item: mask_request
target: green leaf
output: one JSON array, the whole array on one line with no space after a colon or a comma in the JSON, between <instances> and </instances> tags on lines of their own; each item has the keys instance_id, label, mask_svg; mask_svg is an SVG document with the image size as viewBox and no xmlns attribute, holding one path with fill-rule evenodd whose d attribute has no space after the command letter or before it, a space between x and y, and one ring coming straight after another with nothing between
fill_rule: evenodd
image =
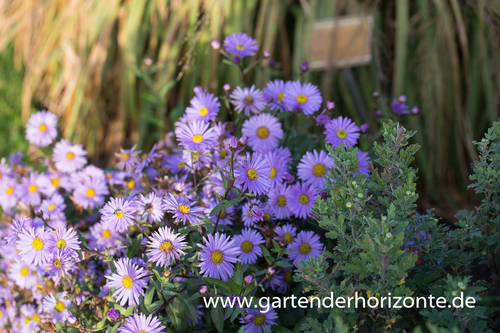
<instances>
[{"instance_id":1,"label":"green leaf","mask_svg":"<svg viewBox=\"0 0 500 333\"><path fill-rule=\"evenodd\" d=\"M142 241L143 239L143 235L141 234L139 234L133 241L130 247L127 252L127 257L132 258L135 256L139 249Z\"/></svg>"},{"instance_id":2,"label":"green leaf","mask_svg":"<svg viewBox=\"0 0 500 333\"><path fill-rule=\"evenodd\" d=\"M146 292L144 300L144 304L147 308L150 305L153 299L155 291L155 288L150 286L150 287Z\"/></svg>"},{"instance_id":3,"label":"green leaf","mask_svg":"<svg viewBox=\"0 0 500 333\"><path fill-rule=\"evenodd\" d=\"M203 278L206 282L214 285L229 292L231 292L231 289L227 284L220 280L212 278Z\"/></svg>"},{"instance_id":4,"label":"green leaf","mask_svg":"<svg viewBox=\"0 0 500 333\"><path fill-rule=\"evenodd\" d=\"M218 302L217 307L211 309L211 315L212 321L213 321L218 332L223 332L224 324L224 315L222 306L220 302Z\"/></svg>"},{"instance_id":5,"label":"green leaf","mask_svg":"<svg viewBox=\"0 0 500 333\"><path fill-rule=\"evenodd\" d=\"M190 319L195 323L197 323L197 317L196 310L193 304L189 299L186 294L182 293L177 294L177 298L179 301L184 310Z\"/></svg>"},{"instance_id":6,"label":"green leaf","mask_svg":"<svg viewBox=\"0 0 500 333\"><path fill-rule=\"evenodd\" d=\"M234 279L234 282L240 286L243 284L243 274L241 265L239 261L236 264Z\"/></svg>"},{"instance_id":7,"label":"green leaf","mask_svg":"<svg viewBox=\"0 0 500 333\"><path fill-rule=\"evenodd\" d=\"M209 216L213 216L217 215L220 211L227 209L227 208L236 204L244 199L243 195L242 197L241 195L240 197L238 197L229 201L223 201L213 208L213 210L211 211Z\"/></svg>"}]
</instances>

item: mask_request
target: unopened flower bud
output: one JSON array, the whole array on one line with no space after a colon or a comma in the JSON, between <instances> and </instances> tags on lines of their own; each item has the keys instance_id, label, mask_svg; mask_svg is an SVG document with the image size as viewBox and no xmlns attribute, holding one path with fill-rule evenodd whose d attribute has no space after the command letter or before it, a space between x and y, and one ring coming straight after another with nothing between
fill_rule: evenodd
<instances>
[{"instance_id":1,"label":"unopened flower bud","mask_svg":"<svg viewBox=\"0 0 500 333\"><path fill-rule=\"evenodd\" d=\"M327 198L327 193L325 192L321 192L323 191L319 192L319 194L321 198L321 199L326 200Z\"/></svg>"},{"instance_id":2,"label":"unopened flower bud","mask_svg":"<svg viewBox=\"0 0 500 333\"><path fill-rule=\"evenodd\" d=\"M227 83L223 85L223 89L225 92L229 92L231 89L231 85Z\"/></svg>"},{"instance_id":3,"label":"unopened flower bud","mask_svg":"<svg viewBox=\"0 0 500 333\"><path fill-rule=\"evenodd\" d=\"M350 209L351 207L352 209L352 203L351 202L347 202L346 205L346 207Z\"/></svg>"},{"instance_id":4,"label":"unopened flower bud","mask_svg":"<svg viewBox=\"0 0 500 333\"><path fill-rule=\"evenodd\" d=\"M249 285L253 283L254 279L254 277L250 275L246 276L244 279L244 283L247 285Z\"/></svg>"},{"instance_id":5,"label":"unopened flower bud","mask_svg":"<svg viewBox=\"0 0 500 333\"><path fill-rule=\"evenodd\" d=\"M153 64L153 60L149 57L145 57L144 59L144 63L148 66L151 66Z\"/></svg>"},{"instance_id":6,"label":"unopened flower bud","mask_svg":"<svg viewBox=\"0 0 500 333\"><path fill-rule=\"evenodd\" d=\"M453 291L452 294L453 298L454 297L458 295L457 291Z\"/></svg>"},{"instance_id":7,"label":"unopened flower bud","mask_svg":"<svg viewBox=\"0 0 500 333\"><path fill-rule=\"evenodd\" d=\"M294 183L295 182L295 178L290 173L286 173L285 177L285 181L290 184Z\"/></svg>"},{"instance_id":8,"label":"unopened flower bud","mask_svg":"<svg viewBox=\"0 0 500 333\"><path fill-rule=\"evenodd\" d=\"M269 51L265 50L263 53L264 58L269 58L271 54L270 53Z\"/></svg>"},{"instance_id":9,"label":"unopened flower bud","mask_svg":"<svg viewBox=\"0 0 500 333\"><path fill-rule=\"evenodd\" d=\"M107 314L108 318L112 321L115 321L119 319L120 315L120 313L115 309L113 308L109 310Z\"/></svg>"},{"instance_id":10,"label":"unopened flower bud","mask_svg":"<svg viewBox=\"0 0 500 333\"><path fill-rule=\"evenodd\" d=\"M374 91L372 94L373 97L378 98L380 95L381 94L377 91Z\"/></svg>"},{"instance_id":11,"label":"unopened flower bud","mask_svg":"<svg viewBox=\"0 0 500 333\"><path fill-rule=\"evenodd\" d=\"M387 234L386 232L386 237L387 239L391 239L393 237L392 233L388 232Z\"/></svg>"},{"instance_id":12,"label":"unopened flower bud","mask_svg":"<svg viewBox=\"0 0 500 333\"><path fill-rule=\"evenodd\" d=\"M274 276L276 272L275 268L271 266L272 267L267 268L267 271L266 272L268 276Z\"/></svg>"},{"instance_id":13,"label":"unopened flower bud","mask_svg":"<svg viewBox=\"0 0 500 333\"><path fill-rule=\"evenodd\" d=\"M202 295L207 295L209 292L209 287L206 285L202 285L199 289L199 293Z\"/></svg>"},{"instance_id":14,"label":"unopened flower bud","mask_svg":"<svg viewBox=\"0 0 500 333\"><path fill-rule=\"evenodd\" d=\"M220 49L220 45L221 46L219 41L215 39L213 41L212 39L211 45L214 50L216 50Z\"/></svg>"},{"instance_id":15,"label":"unopened flower bud","mask_svg":"<svg viewBox=\"0 0 500 333\"><path fill-rule=\"evenodd\" d=\"M459 288L463 291L466 289L466 285L462 282L458 282L458 284L457 284Z\"/></svg>"},{"instance_id":16,"label":"unopened flower bud","mask_svg":"<svg viewBox=\"0 0 500 333\"><path fill-rule=\"evenodd\" d=\"M286 248L288 244L286 240L282 240L279 242L279 246L282 248Z\"/></svg>"},{"instance_id":17,"label":"unopened flower bud","mask_svg":"<svg viewBox=\"0 0 500 333\"><path fill-rule=\"evenodd\" d=\"M77 326L78 322L78 320L75 316L71 315L67 318L67 319L70 325L75 326Z\"/></svg>"},{"instance_id":18,"label":"unopened flower bud","mask_svg":"<svg viewBox=\"0 0 500 333\"><path fill-rule=\"evenodd\" d=\"M199 94L203 93L203 88L200 86L195 86L193 89L194 93L198 95Z\"/></svg>"},{"instance_id":19,"label":"unopened flower bud","mask_svg":"<svg viewBox=\"0 0 500 333\"><path fill-rule=\"evenodd\" d=\"M228 138L225 140L225 144L232 150L236 150L238 147L238 139L236 137L232 136L233 137Z\"/></svg>"},{"instance_id":20,"label":"unopened flower bud","mask_svg":"<svg viewBox=\"0 0 500 333\"><path fill-rule=\"evenodd\" d=\"M171 271L166 271L163 273L163 277L165 278L169 278L171 275Z\"/></svg>"},{"instance_id":21,"label":"unopened flower bud","mask_svg":"<svg viewBox=\"0 0 500 333\"><path fill-rule=\"evenodd\" d=\"M401 95L398 99L401 103L405 103L406 101L406 96L405 95Z\"/></svg>"},{"instance_id":22,"label":"unopened flower bud","mask_svg":"<svg viewBox=\"0 0 500 333\"><path fill-rule=\"evenodd\" d=\"M380 110L376 110L375 113L376 116L378 117L382 117L382 112Z\"/></svg>"},{"instance_id":23,"label":"unopened flower bud","mask_svg":"<svg viewBox=\"0 0 500 333\"><path fill-rule=\"evenodd\" d=\"M34 210L34 214L38 217L42 217L43 215L43 213L40 207L35 207Z\"/></svg>"},{"instance_id":24,"label":"unopened flower bud","mask_svg":"<svg viewBox=\"0 0 500 333\"><path fill-rule=\"evenodd\" d=\"M245 146L249 140L249 137L245 135L244 135L240 138L239 142L240 146Z\"/></svg>"},{"instance_id":25,"label":"unopened flower bud","mask_svg":"<svg viewBox=\"0 0 500 333\"><path fill-rule=\"evenodd\" d=\"M239 64L240 62L240 58L238 56L234 56L232 60L234 62L232 63Z\"/></svg>"},{"instance_id":26,"label":"unopened flower bud","mask_svg":"<svg viewBox=\"0 0 500 333\"><path fill-rule=\"evenodd\" d=\"M335 102L331 101L327 101L326 104L327 109L330 110L334 110L335 108Z\"/></svg>"},{"instance_id":27,"label":"unopened flower bud","mask_svg":"<svg viewBox=\"0 0 500 333\"><path fill-rule=\"evenodd\" d=\"M302 63L301 67L301 71L305 72L308 71L309 67L309 65L307 61L306 61Z\"/></svg>"},{"instance_id":28,"label":"unopened flower bud","mask_svg":"<svg viewBox=\"0 0 500 333\"><path fill-rule=\"evenodd\" d=\"M369 127L370 126L366 123L362 125L361 125L360 129L362 133L366 133Z\"/></svg>"},{"instance_id":29,"label":"unopened flower bud","mask_svg":"<svg viewBox=\"0 0 500 333\"><path fill-rule=\"evenodd\" d=\"M252 323L255 317L253 315L249 314L247 314L244 318L245 322L250 323Z\"/></svg>"},{"instance_id":30,"label":"unopened flower bud","mask_svg":"<svg viewBox=\"0 0 500 333\"><path fill-rule=\"evenodd\" d=\"M273 58L271 58L268 63L270 67L272 67L276 65L276 60Z\"/></svg>"},{"instance_id":31,"label":"unopened flower bud","mask_svg":"<svg viewBox=\"0 0 500 333\"><path fill-rule=\"evenodd\" d=\"M411 112L412 114L417 115L419 112L419 108L416 106L414 106L411 110Z\"/></svg>"}]
</instances>

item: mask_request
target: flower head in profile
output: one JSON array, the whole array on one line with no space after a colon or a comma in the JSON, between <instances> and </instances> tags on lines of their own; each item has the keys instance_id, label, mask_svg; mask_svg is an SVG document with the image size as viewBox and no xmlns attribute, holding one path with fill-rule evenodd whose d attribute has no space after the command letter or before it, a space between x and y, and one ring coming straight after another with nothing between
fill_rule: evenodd
<instances>
[{"instance_id":1,"label":"flower head in profile","mask_svg":"<svg viewBox=\"0 0 500 333\"><path fill-rule=\"evenodd\" d=\"M316 86L310 83L305 83L303 84L299 81L295 81L293 82L289 82L286 88L285 92L284 103L289 111L302 111L306 115L310 115L319 110L322 100L321 94Z\"/></svg>"},{"instance_id":2,"label":"flower head in profile","mask_svg":"<svg viewBox=\"0 0 500 333\"><path fill-rule=\"evenodd\" d=\"M5 240L6 244L11 245L15 244L19 239L19 235L24 229L26 227L31 225L31 218L27 217L24 213L21 216L15 217L10 225L8 230L6 233Z\"/></svg>"},{"instance_id":3,"label":"flower head in profile","mask_svg":"<svg viewBox=\"0 0 500 333\"><path fill-rule=\"evenodd\" d=\"M126 149L120 148L120 152L115 153L115 157L116 157L118 161L117 165L118 169L123 170L132 170L134 166L138 163L139 163L139 158L137 157L141 154L141 150L135 151L136 146L134 146L130 149Z\"/></svg>"},{"instance_id":4,"label":"flower head in profile","mask_svg":"<svg viewBox=\"0 0 500 333\"><path fill-rule=\"evenodd\" d=\"M181 255L186 254L181 249L187 246L187 243L182 241L186 239L185 237L174 233L173 230L167 227L162 227L152 234L148 243L148 254L149 260L156 263L161 266L165 265L170 266L175 260L179 260Z\"/></svg>"},{"instance_id":5,"label":"flower head in profile","mask_svg":"<svg viewBox=\"0 0 500 333\"><path fill-rule=\"evenodd\" d=\"M235 246L234 241L230 240L229 236L218 233L216 233L215 237L209 234L203 238L205 245L199 243L198 246L203 250L200 254L201 263L198 265L201 269L200 273L207 277L219 279L223 281L227 281L234 271L234 263L238 260L237 257L240 253L239 249Z\"/></svg>"},{"instance_id":6,"label":"flower head in profile","mask_svg":"<svg viewBox=\"0 0 500 333\"><path fill-rule=\"evenodd\" d=\"M126 200L123 198L111 198L100 211L101 215L101 220L105 223L113 227L119 232L123 232L128 230L129 226L133 224L135 219L135 215L136 209L134 205L132 200Z\"/></svg>"},{"instance_id":7,"label":"flower head in profile","mask_svg":"<svg viewBox=\"0 0 500 333\"><path fill-rule=\"evenodd\" d=\"M44 312L50 315L51 320L54 324L66 321L71 314L68 308L71 303L67 298L67 292L62 292L55 295L51 293L43 298L42 307Z\"/></svg>"},{"instance_id":8,"label":"flower head in profile","mask_svg":"<svg viewBox=\"0 0 500 333\"><path fill-rule=\"evenodd\" d=\"M278 147L279 143L278 141L283 138L283 132L281 124L277 118L268 113L262 113L262 114L254 116L244 122L242 129L242 134L249 137L248 144L254 151L266 153Z\"/></svg>"},{"instance_id":9,"label":"flower head in profile","mask_svg":"<svg viewBox=\"0 0 500 333\"><path fill-rule=\"evenodd\" d=\"M215 121L220 109L221 104L218 99L214 94L206 92L198 92L194 98L192 98L190 102L191 104L186 110L186 114L189 121Z\"/></svg>"},{"instance_id":10,"label":"flower head in profile","mask_svg":"<svg viewBox=\"0 0 500 333\"><path fill-rule=\"evenodd\" d=\"M55 144L52 158L58 171L71 173L80 169L88 162L86 158L87 152L83 148L82 144L72 145L67 139L63 139Z\"/></svg>"},{"instance_id":11,"label":"flower head in profile","mask_svg":"<svg viewBox=\"0 0 500 333\"><path fill-rule=\"evenodd\" d=\"M340 116L338 118L334 119L327 123L325 127L326 142L334 146L338 146L343 143L347 146L354 146L360 136L360 129L351 119Z\"/></svg>"},{"instance_id":12,"label":"flower head in profile","mask_svg":"<svg viewBox=\"0 0 500 333\"><path fill-rule=\"evenodd\" d=\"M139 173L145 168L150 165L152 161L156 158L161 157L161 153L157 151L157 144L155 143L150 151L147 155L145 153L142 159L135 167L135 171Z\"/></svg>"},{"instance_id":13,"label":"flower head in profile","mask_svg":"<svg viewBox=\"0 0 500 333\"><path fill-rule=\"evenodd\" d=\"M235 176L236 180L235 185L241 187L243 191L248 190L250 193L258 195L266 193L270 187L269 175L271 174L271 168L265 158L259 153L254 153L252 158L248 152L246 161L240 163L235 169Z\"/></svg>"},{"instance_id":14,"label":"flower head in profile","mask_svg":"<svg viewBox=\"0 0 500 333\"><path fill-rule=\"evenodd\" d=\"M241 235L237 235L233 238L235 245L240 249L240 253L239 258L242 264L256 264L258 257L262 255L262 251L260 247L261 244L265 243L265 241L261 234L255 230L248 228L241 230Z\"/></svg>"},{"instance_id":15,"label":"flower head in profile","mask_svg":"<svg viewBox=\"0 0 500 333\"><path fill-rule=\"evenodd\" d=\"M278 318L276 311L272 308L270 304L264 304L264 308L268 311L261 311L253 309L246 309L247 314L242 318L240 319L240 323L245 324L244 329L246 333L261 333L265 332L267 327L271 325L275 325Z\"/></svg>"},{"instance_id":16,"label":"flower head in profile","mask_svg":"<svg viewBox=\"0 0 500 333\"><path fill-rule=\"evenodd\" d=\"M128 317L124 325L119 329L118 333L161 333L165 327L161 326L161 323L159 319L151 314L148 317L144 314L132 314L134 316Z\"/></svg>"},{"instance_id":17,"label":"flower head in profile","mask_svg":"<svg viewBox=\"0 0 500 333\"><path fill-rule=\"evenodd\" d=\"M31 115L26 125L26 139L32 144L39 147L45 147L51 144L57 136L57 118L54 113L43 110L35 113L36 114Z\"/></svg>"},{"instance_id":18,"label":"flower head in profile","mask_svg":"<svg viewBox=\"0 0 500 333\"><path fill-rule=\"evenodd\" d=\"M289 258L296 264L303 260L307 261L311 257L319 257L322 253L323 249L323 245L320 241L320 237L312 231L301 231L293 241L286 249L294 252L289 253Z\"/></svg>"},{"instance_id":19,"label":"flower head in profile","mask_svg":"<svg viewBox=\"0 0 500 333\"><path fill-rule=\"evenodd\" d=\"M45 231L44 227L42 227L35 229L32 227L26 227L21 230L19 237L16 243L16 249L21 252L19 254L22 260L27 264L42 265L46 264L50 253L49 246L48 247L49 239L49 234Z\"/></svg>"},{"instance_id":20,"label":"flower head in profile","mask_svg":"<svg viewBox=\"0 0 500 333\"><path fill-rule=\"evenodd\" d=\"M312 207L313 207L316 200L317 190L313 186L309 186L304 183L302 184L298 183L292 186L286 197L288 209L298 218L306 218L311 211Z\"/></svg>"},{"instance_id":21,"label":"flower head in profile","mask_svg":"<svg viewBox=\"0 0 500 333\"><path fill-rule=\"evenodd\" d=\"M178 140L181 146L185 149L191 152L196 151L202 151L206 149L212 148L212 146L216 144L216 135L213 129L209 128L210 124L204 121L193 121L188 124L182 126Z\"/></svg>"},{"instance_id":22,"label":"flower head in profile","mask_svg":"<svg viewBox=\"0 0 500 333\"><path fill-rule=\"evenodd\" d=\"M280 112L287 110L284 101L285 92L288 82L284 82L283 80L275 80L273 81L269 81L263 91L265 96L269 102L268 104L271 110L277 110Z\"/></svg>"},{"instance_id":23,"label":"flower head in profile","mask_svg":"<svg viewBox=\"0 0 500 333\"><path fill-rule=\"evenodd\" d=\"M109 286L117 289L113 295L118 303L119 300L121 306L124 306L128 301L128 306L136 305L139 304L139 296L145 294L143 290L147 288L147 281L146 277L147 273L144 269L132 263L129 258L121 258L115 262L116 272L108 276L105 276L108 281Z\"/></svg>"},{"instance_id":24,"label":"flower head in profile","mask_svg":"<svg viewBox=\"0 0 500 333\"><path fill-rule=\"evenodd\" d=\"M356 164L357 167L354 172L353 175L354 176L359 173L364 174L369 177L370 172L369 167L370 161L370 157L369 157L367 152L358 151L357 155L358 161Z\"/></svg>"},{"instance_id":25,"label":"flower head in profile","mask_svg":"<svg viewBox=\"0 0 500 333\"><path fill-rule=\"evenodd\" d=\"M303 156L298 165L298 175L300 179L308 184L313 185L317 189L324 189L324 183L328 180L323 177L330 172L327 170L335 165L332 158L328 157L326 152L322 150L318 153L315 149L312 153L308 152Z\"/></svg>"},{"instance_id":26,"label":"flower head in profile","mask_svg":"<svg viewBox=\"0 0 500 333\"><path fill-rule=\"evenodd\" d=\"M164 198L165 207L170 213L174 214L174 218L177 222L181 221L186 225L186 221L196 224L202 224L200 219L205 217L204 208L200 207L194 207L198 202L189 202L185 197L181 197L179 201L171 194L170 194Z\"/></svg>"},{"instance_id":27,"label":"flower head in profile","mask_svg":"<svg viewBox=\"0 0 500 333\"><path fill-rule=\"evenodd\" d=\"M240 32L238 33L234 33L226 37L224 41L224 48L227 53L234 54L240 58L248 56L254 56L259 47L256 41L244 33Z\"/></svg>"},{"instance_id":28,"label":"flower head in profile","mask_svg":"<svg viewBox=\"0 0 500 333\"><path fill-rule=\"evenodd\" d=\"M235 110L239 113L244 112L247 117L250 116L251 112L255 113L259 113L266 107L267 103L262 92L253 85L249 89L248 87L242 88L237 86L230 96L231 100L232 99L231 103L235 106Z\"/></svg>"}]
</instances>

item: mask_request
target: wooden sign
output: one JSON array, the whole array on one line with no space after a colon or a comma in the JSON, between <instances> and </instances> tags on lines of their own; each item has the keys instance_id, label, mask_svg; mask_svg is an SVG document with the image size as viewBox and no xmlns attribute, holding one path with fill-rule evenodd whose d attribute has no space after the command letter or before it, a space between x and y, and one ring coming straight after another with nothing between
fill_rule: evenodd
<instances>
[{"instance_id":1,"label":"wooden sign","mask_svg":"<svg viewBox=\"0 0 500 333\"><path fill-rule=\"evenodd\" d=\"M349 16L340 18L317 20L313 25L309 66L312 70L320 70L328 68L329 64L334 67L350 67L364 65L371 61L371 45L373 25L373 16Z\"/></svg>"}]
</instances>

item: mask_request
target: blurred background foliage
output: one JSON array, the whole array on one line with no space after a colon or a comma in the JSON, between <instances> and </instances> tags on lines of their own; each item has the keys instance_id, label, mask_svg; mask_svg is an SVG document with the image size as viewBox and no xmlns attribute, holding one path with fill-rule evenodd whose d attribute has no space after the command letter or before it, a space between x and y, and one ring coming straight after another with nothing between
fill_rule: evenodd
<instances>
[{"instance_id":1,"label":"blurred background foliage","mask_svg":"<svg viewBox=\"0 0 500 333\"><path fill-rule=\"evenodd\" d=\"M210 48L211 39L221 39L234 32L244 31L258 40L260 51L269 50L277 64L271 68L266 60L253 73L253 82L262 87L269 78L279 76L296 80L300 74L300 64L308 59L312 23L317 19L349 15L374 15L373 61L369 65L346 69L331 68L327 71L307 73L305 79L318 84L325 99L336 101L335 115L351 116L358 124L370 123L369 136L376 136L379 122L374 113L378 108L388 115L388 106L393 97L406 94L409 105L420 106L420 115L401 118L405 126L418 131L414 140L422 145L415 163L420 170L420 208L437 207L436 214L452 222L457 208L470 208L477 200L467 188L470 163L477 155L470 141L480 139L485 130L499 117L500 74L500 1L496 0L245 0L232 1L214 0L47 0L36 2L29 0L0 0L0 152L3 157L15 149L25 149L23 125L33 110L46 108L60 115L62 136L85 144L95 164L104 165L112 162L113 152L123 145L129 147L137 141L141 149L147 149L171 128L193 96L193 87L200 85L221 95L223 83L241 84L239 72L221 61L221 56ZM381 97L376 101L372 96L372 91L381 91Z\"/></svg>"}]
</instances>

